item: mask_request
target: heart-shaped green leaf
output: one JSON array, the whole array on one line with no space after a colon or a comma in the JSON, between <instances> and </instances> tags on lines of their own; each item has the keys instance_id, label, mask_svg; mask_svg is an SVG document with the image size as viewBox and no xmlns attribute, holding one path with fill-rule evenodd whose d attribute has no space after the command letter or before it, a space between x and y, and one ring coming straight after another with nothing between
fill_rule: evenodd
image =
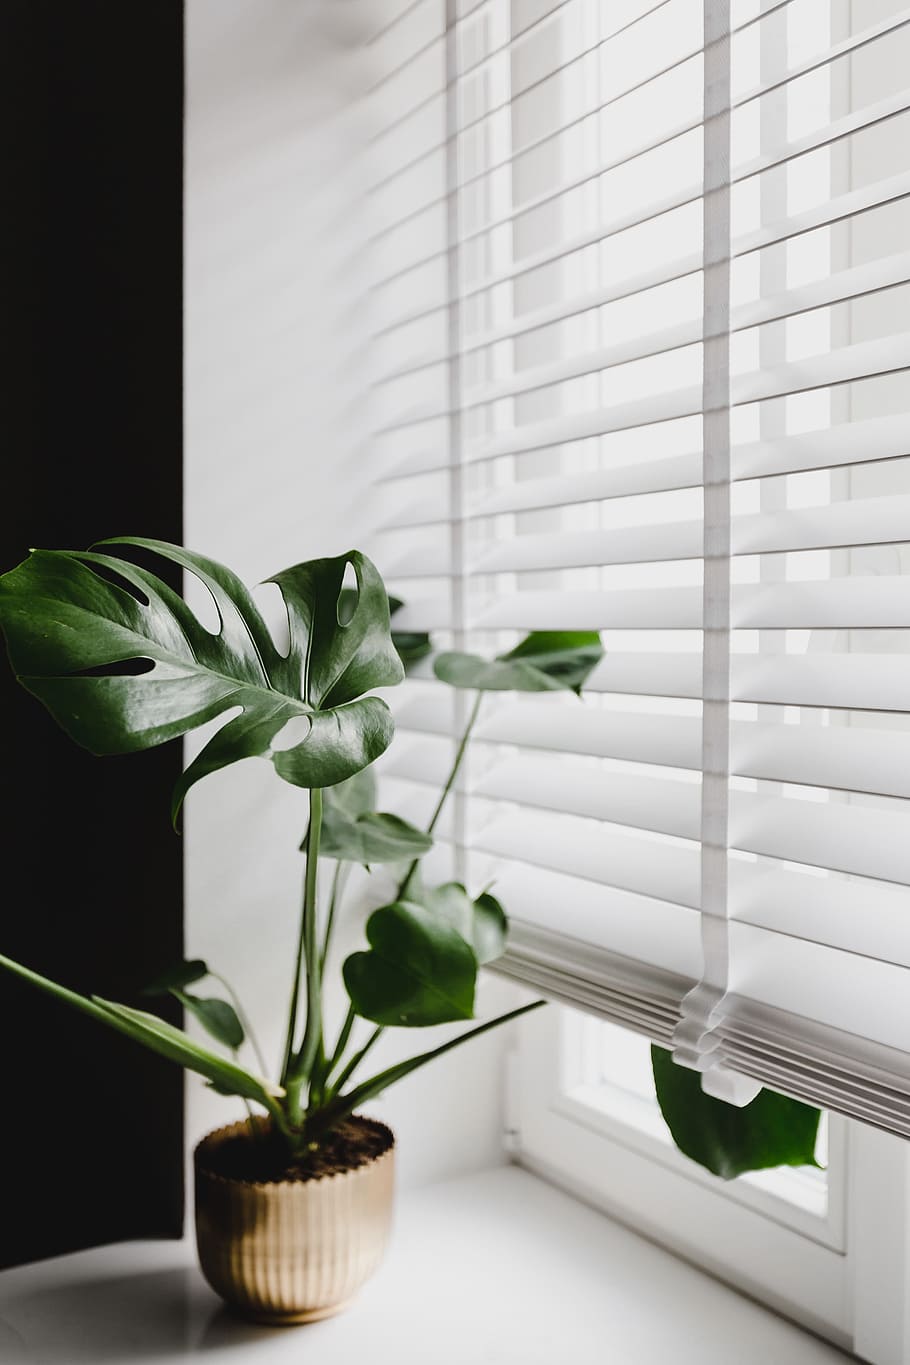
<instances>
[{"instance_id":1,"label":"heart-shaped green leaf","mask_svg":"<svg viewBox=\"0 0 910 1365\"><path fill-rule=\"evenodd\" d=\"M408 883L407 898L421 905L439 920L450 925L471 946L479 963L483 965L500 957L505 950L507 931L507 919L503 908L496 898L486 892L473 899L462 884L453 882L427 889L414 878Z\"/></svg>"},{"instance_id":2,"label":"heart-shaped green leaf","mask_svg":"<svg viewBox=\"0 0 910 1365\"><path fill-rule=\"evenodd\" d=\"M236 1011L232 1005L225 1001L217 998L201 998L174 988L172 992L185 1008L196 1017L211 1036L224 1046L232 1050L236 1050L245 1042L245 1032Z\"/></svg>"},{"instance_id":3,"label":"heart-shaped green leaf","mask_svg":"<svg viewBox=\"0 0 910 1365\"><path fill-rule=\"evenodd\" d=\"M411 665L423 659L432 652L432 645L429 634L425 632L402 632L392 629L392 641L406 669ZM402 600L394 596L389 596L390 613L392 617L403 608L404 604Z\"/></svg>"},{"instance_id":4,"label":"heart-shaped green leaf","mask_svg":"<svg viewBox=\"0 0 910 1365\"><path fill-rule=\"evenodd\" d=\"M72 738L96 754L135 752L179 737L239 707L202 750L177 783L173 807L175 816L189 787L200 778L245 757L268 757L284 780L301 787L324 787L340 782L367 766L388 747L394 728L385 702L365 692L401 681L404 669L390 639L388 599L376 568L360 552L298 564L269 579L281 590L288 616L290 645L287 655L280 654L245 585L227 568L175 545L125 536L102 544L131 546L194 574L211 594L221 621L217 634L204 628L180 596L153 572L105 552L38 551L0 579L0 615L13 667L24 686L42 701ZM284 749L272 745L288 722L303 716L309 729L304 739ZM356 601L339 617L339 599L349 564L357 577Z\"/></svg>"},{"instance_id":5,"label":"heart-shaped green leaf","mask_svg":"<svg viewBox=\"0 0 910 1365\"><path fill-rule=\"evenodd\" d=\"M419 905L398 901L372 912L366 927L369 951L355 953L346 960L343 970L345 985L356 1013L381 1025L425 1026L472 1018L477 967L477 957L458 932Z\"/></svg>"},{"instance_id":6,"label":"heart-shaped green leaf","mask_svg":"<svg viewBox=\"0 0 910 1365\"><path fill-rule=\"evenodd\" d=\"M766 1089L742 1109L703 1093L698 1072L675 1063L667 1050L652 1046L652 1065L659 1106L676 1145L685 1155L726 1181L749 1171L780 1166L817 1165L814 1155L820 1115L819 1110Z\"/></svg>"},{"instance_id":7,"label":"heart-shaped green leaf","mask_svg":"<svg viewBox=\"0 0 910 1365\"><path fill-rule=\"evenodd\" d=\"M511 651L489 662L476 655L454 651L442 652L434 662L435 675L452 686L480 691L527 691L570 690L580 695L583 684L605 653L598 632L574 631L532 632Z\"/></svg>"},{"instance_id":8,"label":"heart-shaped green leaf","mask_svg":"<svg viewBox=\"0 0 910 1365\"><path fill-rule=\"evenodd\" d=\"M177 962L154 978L140 993L146 996L158 996L167 994L173 990L179 990L200 980L210 973L206 961L197 959Z\"/></svg>"},{"instance_id":9,"label":"heart-shaped green leaf","mask_svg":"<svg viewBox=\"0 0 910 1365\"><path fill-rule=\"evenodd\" d=\"M508 931L508 921L504 910L498 899L488 892L483 892L473 900L473 918L471 942L479 962L485 964L497 959L504 953Z\"/></svg>"},{"instance_id":10,"label":"heart-shaped green leaf","mask_svg":"<svg viewBox=\"0 0 910 1365\"><path fill-rule=\"evenodd\" d=\"M394 814L367 812L351 820L332 807L324 811L320 847L320 854L333 859L358 862L366 866L406 861L423 856L432 846L432 838Z\"/></svg>"}]
</instances>

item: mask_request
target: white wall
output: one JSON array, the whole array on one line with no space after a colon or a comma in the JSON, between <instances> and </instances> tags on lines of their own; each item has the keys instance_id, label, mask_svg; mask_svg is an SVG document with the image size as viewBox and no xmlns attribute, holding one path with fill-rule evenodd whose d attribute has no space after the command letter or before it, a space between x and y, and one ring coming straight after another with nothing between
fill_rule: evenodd
<instances>
[{"instance_id":1,"label":"white wall","mask_svg":"<svg viewBox=\"0 0 910 1365\"><path fill-rule=\"evenodd\" d=\"M230 564L251 584L297 560L347 550L364 536L369 511L363 438L366 410L362 325L363 270L356 243L362 228L362 128L354 100L368 78L369 60L358 41L365 15L360 0L187 0L185 544ZM252 761L205 780L189 797L186 816L187 948L238 983L271 1058L277 1059L289 986L303 867L297 848L306 818L306 795L280 782L265 762ZM375 1110L390 1122L399 1136L401 1184L413 1184L500 1162L503 1032L496 1032L440 1060L390 1092ZM189 1140L235 1117L234 1105L189 1080ZM378 1068L408 1051L431 1047L444 1030L385 1040L374 1056ZM484 1015L514 999L505 984L484 982L479 1004ZM359 919L342 936L349 944L357 937Z\"/></svg>"}]
</instances>

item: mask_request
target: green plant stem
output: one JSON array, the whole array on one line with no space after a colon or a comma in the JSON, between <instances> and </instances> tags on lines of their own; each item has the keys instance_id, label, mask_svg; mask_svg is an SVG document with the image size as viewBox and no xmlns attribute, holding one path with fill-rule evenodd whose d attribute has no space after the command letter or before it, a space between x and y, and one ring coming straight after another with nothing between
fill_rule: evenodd
<instances>
[{"instance_id":1,"label":"green plant stem","mask_svg":"<svg viewBox=\"0 0 910 1365\"><path fill-rule=\"evenodd\" d=\"M318 937L317 876L322 819L323 797L321 789L312 788L310 800L310 826L307 844L305 890L301 932L302 950L307 989L306 1016L303 1040L299 1051L292 1061L290 1079L295 1088L295 1096L299 1098L299 1086L310 1080L322 1041L321 975ZM292 1119L299 1118L299 1114L292 1114ZM289 1085L289 1100L292 1091Z\"/></svg>"},{"instance_id":2,"label":"green plant stem","mask_svg":"<svg viewBox=\"0 0 910 1365\"><path fill-rule=\"evenodd\" d=\"M329 1081L333 1072L340 1062L347 1046L356 1017L353 1006L349 1005L348 1010L333 1053L326 1070L325 1079Z\"/></svg>"},{"instance_id":3,"label":"green plant stem","mask_svg":"<svg viewBox=\"0 0 910 1365\"><path fill-rule=\"evenodd\" d=\"M321 1030L317 1025L321 1012L319 966L317 950L316 893L319 848L322 817L322 789L312 788L310 794L310 817L306 845L306 866L302 907L291 1002L281 1081L287 1093L286 1107L291 1124L301 1120L300 1092L315 1058ZM303 1043L299 1054L294 1053L300 998L301 979L306 970L307 1014Z\"/></svg>"},{"instance_id":4,"label":"green plant stem","mask_svg":"<svg viewBox=\"0 0 910 1365\"><path fill-rule=\"evenodd\" d=\"M324 1104L332 1073L342 1060L356 1017L353 1006L349 1006L346 1017L331 1057L327 1058L321 1043L310 1081L310 1087L307 1106L310 1110L319 1108Z\"/></svg>"},{"instance_id":5,"label":"green plant stem","mask_svg":"<svg viewBox=\"0 0 910 1365\"><path fill-rule=\"evenodd\" d=\"M227 1093L242 1096L251 1094L266 1109L281 1133L289 1133L279 1095L271 1093L267 1083L237 1068L233 1064L159 1019L114 1003L82 996L35 972L12 959L0 954L0 965L27 982L157 1053L205 1077ZM244 1087L251 1084L255 1087L252 1092Z\"/></svg>"},{"instance_id":6,"label":"green plant stem","mask_svg":"<svg viewBox=\"0 0 910 1365\"><path fill-rule=\"evenodd\" d=\"M317 1136L350 1115L358 1105L374 1097L415 1070L469 1040L517 1018L546 1004L545 1000L536 1000L467 1031L431 1050L393 1066L357 1086L346 1095L338 1095L338 1085L323 1110L313 1116L308 1125L311 1136ZM380 1033L380 1028L372 1040Z\"/></svg>"},{"instance_id":7,"label":"green plant stem","mask_svg":"<svg viewBox=\"0 0 910 1365\"><path fill-rule=\"evenodd\" d=\"M332 934L337 904L339 898L342 884L342 872L345 864L338 859L333 876L330 898L320 959L320 973L323 977Z\"/></svg>"},{"instance_id":8,"label":"green plant stem","mask_svg":"<svg viewBox=\"0 0 910 1365\"><path fill-rule=\"evenodd\" d=\"M364 1045L350 1060L330 1090L327 1098L329 1102L336 1096L378 1040L384 1031L383 1026L377 1026Z\"/></svg>"},{"instance_id":9,"label":"green plant stem","mask_svg":"<svg viewBox=\"0 0 910 1365\"><path fill-rule=\"evenodd\" d=\"M482 691L477 690L468 721L458 746L451 770L427 828L427 833L431 835L440 817L446 801L453 787L465 755L470 737L478 717L483 697ZM412 861L404 878L398 888L396 899L400 900L406 898L408 887L419 865L420 856ZM332 1090L332 1095L337 1094L347 1076L346 1072ZM372 1042L385 1030L380 1025Z\"/></svg>"},{"instance_id":10,"label":"green plant stem","mask_svg":"<svg viewBox=\"0 0 910 1365\"><path fill-rule=\"evenodd\" d=\"M293 1054L299 1007L300 985L303 966L305 899L302 905L291 997L288 1014L288 1024L281 1069L280 1082L282 1086L286 1086Z\"/></svg>"},{"instance_id":11,"label":"green plant stem","mask_svg":"<svg viewBox=\"0 0 910 1365\"><path fill-rule=\"evenodd\" d=\"M432 834L453 786L465 755L470 737L478 716L483 696L482 691L477 691L467 724L459 743L451 770L427 828L427 833ZM420 861L419 856L413 860L399 888L398 899L405 898L407 889Z\"/></svg>"},{"instance_id":12,"label":"green plant stem","mask_svg":"<svg viewBox=\"0 0 910 1365\"><path fill-rule=\"evenodd\" d=\"M228 981L217 972L209 972L210 976L221 984L229 995L241 1024L254 1052L263 1077L267 1077L268 1071L268 1065L257 1039L248 1016L243 1008L238 996Z\"/></svg>"},{"instance_id":13,"label":"green plant stem","mask_svg":"<svg viewBox=\"0 0 910 1365\"><path fill-rule=\"evenodd\" d=\"M253 1141L259 1141L263 1139L264 1133L258 1123L257 1118L251 1104L248 1099L242 1096L248 1119L248 1123Z\"/></svg>"}]
</instances>

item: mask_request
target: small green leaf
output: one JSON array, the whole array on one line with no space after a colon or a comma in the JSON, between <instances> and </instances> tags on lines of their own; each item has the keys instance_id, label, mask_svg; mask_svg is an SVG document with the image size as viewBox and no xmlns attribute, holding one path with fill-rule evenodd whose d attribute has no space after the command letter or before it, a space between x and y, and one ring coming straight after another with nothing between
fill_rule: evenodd
<instances>
[{"instance_id":1,"label":"small green leaf","mask_svg":"<svg viewBox=\"0 0 910 1365\"><path fill-rule=\"evenodd\" d=\"M331 819L330 810L338 819L355 820L360 815L376 808L376 779L371 767L367 767L346 780L325 789L323 795L323 822L327 818ZM300 851L305 852L308 846L308 829L300 845Z\"/></svg>"},{"instance_id":2,"label":"small green leaf","mask_svg":"<svg viewBox=\"0 0 910 1365\"><path fill-rule=\"evenodd\" d=\"M439 654L433 664L436 676L456 687L484 691L529 691L570 690L580 695L583 684L603 657L604 652L598 632L569 631L565 632L533 632L509 652L491 661L466 653L450 651Z\"/></svg>"},{"instance_id":3,"label":"small green leaf","mask_svg":"<svg viewBox=\"0 0 910 1365\"><path fill-rule=\"evenodd\" d=\"M490 893L484 893L473 900L462 884L453 882L433 888L424 888L415 877L408 885L408 899L421 905L438 919L452 927L473 950L481 966L496 959L504 953L507 934L507 919L501 904Z\"/></svg>"},{"instance_id":4,"label":"small green leaf","mask_svg":"<svg viewBox=\"0 0 910 1365\"><path fill-rule=\"evenodd\" d=\"M361 863L365 865L394 863L421 857L432 847L432 838L404 820L392 814L368 812L351 819L333 807L327 807L324 812L319 853L329 858Z\"/></svg>"},{"instance_id":5,"label":"small green leaf","mask_svg":"<svg viewBox=\"0 0 910 1365\"><path fill-rule=\"evenodd\" d=\"M817 1166L814 1155L820 1117L819 1110L766 1089L742 1109L703 1093L698 1072L676 1064L667 1050L652 1046L652 1064L659 1106L676 1145L684 1154L722 1179L729 1180L746 1172L780 1166Z\"/></svg>"},{"instance_id":6,"label":"small green leaf","mask_svg":"<svg viewBox=\"0 0 910 1365\"><path fill-rule=\"evenodd\" d=\"M201 998L173 988L172 993L190 1013L195 1016L212 1037L224 1046L232 1050L236 1050L245 1042L245 1032L234 1007L227 1002L216 998Z\"/></svg>"},{"instance_id":7,"label":"small green leaf","mask_svg":"<svg viewBox=\"0 0 910 1365\"><path fill-rule=\"evenodd\" d=\"M518 661L580 695L583 686L590 674L605 655L599 633L587 631L537 631L530 634L513 649L501 657L505 662Z\"/></svg>"},{"instance_id":8,"label":"small green leaf","mask_svg":"<svg viewBox=\"0 0 910 1365\"><path fill-rule=\"evenodd\" d=\"M474 909L472 943L479 962L485 964L497 959L504 953L508 931L508 920L500 901L487 891L474 898Z\"/></svg>"},{"instance_id":9,"label":"small green leaf","mask_svg":"<svg viewBox=\"0 0 910 1365\"><path fill-rule=\"evenodd\" d=\"M109 1020L138 1041L204 1076L234 1094L259 1101L269 1107L270 1098L283 1095L282 1089L248 1073L232 1061L227 1060L210 1051L183 1032L154 1015L96 997L91 997L92 1003L99 1007L109 1015Z\"/></svg>"},{"instance_id":10,"label":"small green leaf","mask_svg":"<svg viewBox=\"0 0 910 1365\"><path fill-rule=\"evenodd\" d=\"M227 1088L218 1082L214 1081L205 1081L205 1087L224 1097L230 1097L235 1093L229 1088Z\"/></svg>"},{"instance_id":11,"label":"small green leaf","mask_svg":"<svg viewBox=\"0 0 910 1365\"><path fill-rule=\"evenodd\" d=\"M455 930L419 905L398 901L372 912L366 927L369 951L355 953L345 961L343 972L346 989L357 1014L380 1025L419 1027L472 1018L477 965L475 953Z\"/></svg>"},{"instance_id":12,"label":"small green leaf","mask_svg":"<svg viewBox=\"0 0 910 1365\"><path fill-rule=\"evenodd\" d=\"M353 819L362 814L374 810L376 806L376 781L373 769L369 766L343 782L326 789L324 796L324 814L331 808Z\"/></svg>"},{"instance_id":13,"label":"small green leaf","mask_svg":"<svg viewBox=\"0 0 910 1365\"><path fill-rule=\"evenodd\" d=\"M160 996L175 990L179 990L202 979L210 973L206 961L198 960L179 961L154 978L140 993L145 996Z\"/></svg>"},{"instance_id":14,"label":"small green leaf","mask_svg":"<svg viewBox=\"0 0 910 1365\"><path fill-rule=\"evenodd\" d=\"M154 1015L96 997L87 998L42 976L12 959L0 955L0 966L47 993L166 1057L216 1083L230 1093L258 1101L274 1115L281 1115L274 1100L284 1095L283 1089L208 1050L180 1030Z\"/></svg>"},{"instance_id":15,"label":"small green leaf","mask_svg":"<svg viewBox=\"0 0 910 1365\"><path fill-rule=\"evenodd\" d=\"M425 632L397 632L393 629L391 633L392 641L406 669L411 665L428 656L432 651L432 645L429 634ZM403 601L395 596L389 595L389 605L391 618L404 606Z\"/></svg>"}]
</instances>

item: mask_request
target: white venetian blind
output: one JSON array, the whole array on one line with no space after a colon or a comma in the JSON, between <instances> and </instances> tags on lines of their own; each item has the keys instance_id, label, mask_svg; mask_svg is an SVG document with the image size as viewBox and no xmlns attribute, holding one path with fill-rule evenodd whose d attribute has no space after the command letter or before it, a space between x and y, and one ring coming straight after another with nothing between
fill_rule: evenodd
<instances>
[{"instance_id":1,"label":"white venetian blind","mask_svg":"<svg viewBox=\"0 0 910 1365\"><path fill-rule=\"evenodd\" d=\"M480 0L378 5L369 230L375 280L370 309L376 559L406 607L395 622L482 653L500 652L531 628L601 628L607 652L581 703L571 697L488 697L445 839L474 884L493 878L514 923L506 973L645 1033L706 1074L705 1087L742 1103L760 1082L910 1135L910 431L910 7L883 0L849 6L838 0ZM431 809L465 705L428 676L408 682L397 704L400 735L384 771L410 815Z\"/></svg>"}]
</instances>

